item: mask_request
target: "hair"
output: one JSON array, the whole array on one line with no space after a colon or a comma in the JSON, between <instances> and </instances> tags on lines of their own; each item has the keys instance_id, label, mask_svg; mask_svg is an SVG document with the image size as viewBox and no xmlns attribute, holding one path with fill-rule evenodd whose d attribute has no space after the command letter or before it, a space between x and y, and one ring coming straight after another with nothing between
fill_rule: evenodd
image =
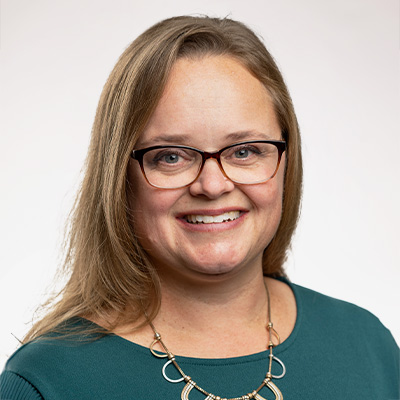
<instances>
[{"instance_id":1,"label":"hair","mask_svg":"<svg viewBox=\"0 0 400 400\"><path fill-rule=\"evenodd\" d=\"M287 148L281 221L274 237L263 253L263 272L269 276L285 276L283 267L299 215L302 187L302 161L299 128L289 93L276 63L256 34L242 23L226 18L181 16L164 20L154 25L137 38L122 54L104 86L95 117L90 145L85 165L85 174L70 217L63 271L68 274L69 280L59 294L46 303L48 313L35 324L25 337L25 342L57 329L73 317L88 316L95 320L108 321L107 328L111 329L121 324L137 324L145 308L150 319L154 318L158 311L160 303L160 286L156 269L151 263L135 236L135 227L129 216L127 197L127 170L130 154L159 101L174 63L181 58L196 58L208 56L229 56L240 63L265 86L271 97Z\"/></svg>"}]
</instances>

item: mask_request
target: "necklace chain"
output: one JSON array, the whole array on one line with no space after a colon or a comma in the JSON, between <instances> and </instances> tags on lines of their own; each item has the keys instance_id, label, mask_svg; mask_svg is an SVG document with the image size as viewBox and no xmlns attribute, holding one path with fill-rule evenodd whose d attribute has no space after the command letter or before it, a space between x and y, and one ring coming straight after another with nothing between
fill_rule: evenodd
<instances>
[{"instance_id":1,"label":"necklace chain","mask_svg":"<svg viewBox=\"0 0 400 400\"><path fill-rule=\"evenodd\" d=\"M287 371L282 361L273 355L273 348L281 343L279 335L273 327L273 324L271 318L271 307L269 291L267 286L265 283L268 305L268 322L266 327L268 334L268 342L267 347L269 350L269 360L268 371L266 374L265 378L257 389L247 394L237 397L228 399L220 397L206 391L194 382L190 376L186 375L175 359L175 355L169 351L155 327L151 321L148 322L154 333L154 339L150 346L150 350L153 355L158 358L169 358L162 369L162 374L167 381L174 383L185 381L186 384L181 393L181 400L189 400L188 396L190 392L194 388L206 396L205 400L248 400L252 399L259 400L267 400L258 393L264 386L269 388L275 395L275 400L283 400L282 394L280 391L272 381L273 378L278 379L283 377ZM167 376L165 371L167 366L173 364L182 377L178 379L171 379ZM278 376L272 374L272 365L273 359L280 364L282 368L282 374ZM156 344L160 344L165 353L160 353L153 348ZM273 337L277 339L278 343L274 345Z\"/></svg>"}]
</instances>

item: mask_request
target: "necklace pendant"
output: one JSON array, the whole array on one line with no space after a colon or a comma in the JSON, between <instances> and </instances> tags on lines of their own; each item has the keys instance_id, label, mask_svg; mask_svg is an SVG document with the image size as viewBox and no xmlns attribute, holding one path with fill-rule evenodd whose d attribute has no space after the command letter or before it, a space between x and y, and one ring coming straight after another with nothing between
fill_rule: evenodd
<instances>
[{"instance_id":1,"label":"necklace pendant","mask_svg":"<svg viewBox=\"0 0 400 400\"><path fill-rule=\"evenodd\" d=\"M195 387L195 382L194 382L191 380L189 380L183 389L181 393L181 400L189 400L188 396L189 396L190 391Z\"/></svg>"},{"instance_id":2,"label":"necklace pendant","mask_svg":"<svg viewBox=\"0 0 400 400\"><path fill-rule=\"evenodd\" d=\"M190 380L189 380L183 389L181 393L181 400L189 400L189 394L193 388L195 388L196 383L194 381ZM205 399L203 400L227 400L225 399L221 399L221 398L210 393L209 393Z\"/></svg>"},{"instance_id":3,"label":"necklace pendant","mask_svg":"<svg viewBox=\"0 0 400 400\"><path fill-rule=\"evenodd\" d=\"M275 400L283 400L283 396L281 392L278 388L272 381L268 380L268 381L266 384L266 385L275 395ZM257 394L257 395L255 398L255 399L260 400L265 400L264 398ZM258 396L260 397L257 397Z\"/></svg>"}]
</instances>

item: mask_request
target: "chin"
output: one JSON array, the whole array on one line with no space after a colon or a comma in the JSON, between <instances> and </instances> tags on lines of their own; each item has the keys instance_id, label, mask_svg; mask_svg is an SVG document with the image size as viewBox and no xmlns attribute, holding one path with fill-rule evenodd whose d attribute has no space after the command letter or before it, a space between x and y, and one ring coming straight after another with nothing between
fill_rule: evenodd
<instances>
[{"instance_id":1,"label":"chin","mask_svg":"<svg viewBox=\"0 0 400 400\"><path fill-rule=\"evenodd\" d=\"M219 261L218 263L212 262L208 263L196 264L192 264L190 267L191 270L196 272L205 276L214 277L218 277L229 276L242 268L242 263L235 262L229 261L231 262L224 263Z\"/></svg>"}]
</instances>

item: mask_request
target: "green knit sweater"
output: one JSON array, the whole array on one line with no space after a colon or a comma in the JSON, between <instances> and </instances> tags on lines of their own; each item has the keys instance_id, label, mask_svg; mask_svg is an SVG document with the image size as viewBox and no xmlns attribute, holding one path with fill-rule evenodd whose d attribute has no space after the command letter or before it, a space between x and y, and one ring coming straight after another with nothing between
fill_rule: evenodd
<instances>
[{"instance_id":1,"label":"green knit sweater","mask_svg":"<svg viewBox=\"0 0 400 400\"><path fill-rule=\"evenodd\" d=\"M272 380L282 392L284 399L295 400L307 399L330 400L346 399L357 400L399 400L399 349L389 331L370 313L351 304L328 297L296 285L290 284L295 294L298 311L296 325L290 337L274 349L274 354L286 365L286 374L283 378ZM164 380L161 371L166 359L158 359L151 355L148 349L114 335L109 335L93 341L77 340L73 342L62 339L47 339L29 343L16 351L8 361L0 378L0 399L17 400L81 400L120 399L145 400L180 399L185 382L171 383ZM199 359L184 357L176 357L184 372L207 391L226 398L239 397L258 388L265 376L268 366L268 351L247 356L224 359ZM189 394L190 400L204 400L206 396L194 389ZM172 364L166 370L168 377L173 378L180 377ZM273 399L274 395L267 387L259 392L266 399ZM282 370L278 363L273 362L273 375L279 375ZM72 323L84 326L91 323L83 319L77 319Z\"/></svg>"}]
</instances>

